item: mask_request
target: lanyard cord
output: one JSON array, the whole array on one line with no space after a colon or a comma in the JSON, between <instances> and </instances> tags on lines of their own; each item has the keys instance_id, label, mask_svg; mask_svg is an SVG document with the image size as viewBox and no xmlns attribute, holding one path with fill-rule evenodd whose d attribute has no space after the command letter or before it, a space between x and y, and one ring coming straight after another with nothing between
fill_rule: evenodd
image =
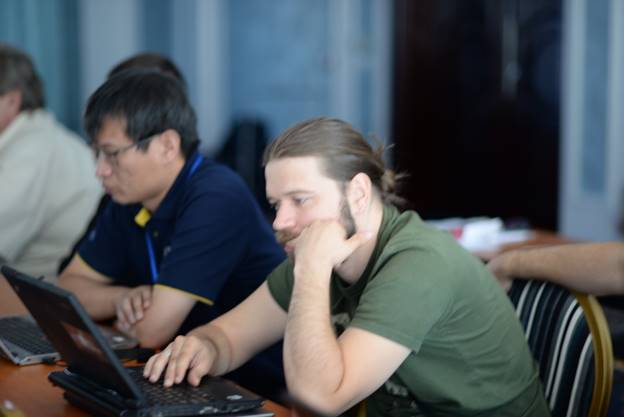
<instances>
[{"instance_id":1,"label":"lanyard cord","mask_svg":"<svg viewBox=\"0 0 624 417\"><path fill-rule=\"evenodd\" d=\"M152 243L149 232L145 229L145 237L147 250L148 252L150 267L152 284L156 284L158 277L158 271ZM203 159L203 155L197 155L190 169L186 179L188 181L195 172L201 163Z\"/></svg>"},{"instance_id":2,"label":"lanyard cord","mask_svg":"<svg viewBox=\"0 0 624 417\"><path fill-rule=\"evenodd\" d=\"M151 274L152 284L156 283L158 276L158 272L154 253L152 244L151 239L147 230L146 229L145 234L146 245L148 250L149 259Z\"/></svg>"}]
</instances>

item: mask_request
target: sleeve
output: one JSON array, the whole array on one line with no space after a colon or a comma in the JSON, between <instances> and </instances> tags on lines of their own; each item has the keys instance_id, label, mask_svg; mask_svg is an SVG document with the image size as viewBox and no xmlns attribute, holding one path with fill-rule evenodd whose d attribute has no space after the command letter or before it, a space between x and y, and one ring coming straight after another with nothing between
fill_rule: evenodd
<instances>
[{"instance_id":1,"label":"sleeve","mask_svg":"<svg viewBox=\"0 0 624 417\"><path fill-rule=\"evenodd\" d=\"M371 332L392 340L418 352L424 339L436 324L443 320L452 305L452 293L449 278L450 269L445 266L441 258L426 251L408 250L398 253L388 260L367 285L361 297L351 325Z\"/></svg>"},{"instance_id":2,"label":"sleeve","mask_svg":"<svg viewBox=\"0 0 624 417\"><path fill-rule=\"evenodd\" d=\"M81 241L78 251L78 255L92 268L98 272L116 281L125 275L128 269L129 262L128 257L128 251L123 243L130 241L123 236L124 229L120 223L123 219L122 213L119 212L119 208L109 201L97 218L94 226Z\"/></svg>"},{"instance_id":3,"label":"sleeve","mask_svg":"<svg viewBox=\"0 0 624 417\"><path fill-rule=\"evenodd\" d=\"M294 280L293 271L293 265L289 259L286 259L271 272L267 278L267 282L269 290L273 298L286 313L287 313L292 293Z\"/></svg>"},{"instance_id":4,"label":"sleeve","mask_svg":"<svg viewBox=\"0 0 624 417\"><path fill-rule=\"evenodd\" d=\"M19 138L24 144L15 144L20 148L9 150L0 161L1 194L0 203L0 263L10 263L16 260L24 249L37 235L46 222L46 204L44 196L48 187L50 179L47 175L50 155L45 149L39 149L29 145L27 137Z\"/></svg>"},{"instance_id":5,"label":"sleeve","mask_svg":"<svg viewBox=\"0 0 624 417\"><path fill-rule=\"evenodd\" d=\"M239 263L243 261L246 250L249 244L248 223L252 217L249 213L252 206L246 191L237 189L235 182L233 187L218 189L213 188L206 191L187 196L176 221L169 248L160 265L158 284L181 290L199 297L203 301L211 304L215 302L228 279Z\"/></svg>"}]
</instances>

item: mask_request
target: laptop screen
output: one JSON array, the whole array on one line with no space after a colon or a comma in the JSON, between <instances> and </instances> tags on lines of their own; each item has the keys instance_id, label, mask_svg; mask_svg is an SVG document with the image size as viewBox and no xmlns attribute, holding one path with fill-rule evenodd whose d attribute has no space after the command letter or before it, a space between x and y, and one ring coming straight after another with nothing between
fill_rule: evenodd
<instances>
[{"instance_id":1,"label":"laptop screen","mask_svg":"<svg viewBox=\"0 0 624 417\"><path fill-rule=\"evenodd\" d=\"M123 369L123 365L119 361L96 325L73 294L63 289L20 273L3 265L2 272L6 278L53 345L54 345L66 362L70 371L77 374L82 375L116 391L129 399L143 402L143 395Z\"/></svg>"}]
</instances>

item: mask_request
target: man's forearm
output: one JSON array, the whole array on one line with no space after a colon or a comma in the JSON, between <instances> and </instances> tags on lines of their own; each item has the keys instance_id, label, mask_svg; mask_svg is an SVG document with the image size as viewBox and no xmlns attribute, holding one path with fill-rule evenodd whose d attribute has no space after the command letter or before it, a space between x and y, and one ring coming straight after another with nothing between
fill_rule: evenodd
<instances>
[{"instance_id":1,"label":"man's forearm","mask_svg":"<svg viewBox=\"0 0 624 417\"><path fill-rule=\"evenodd\" d=\"M155 325L145 319L139 321L131 327L128 333L136 339L142 347L156 349L160 348L173 339L179 329L179 325L168 325L168 323L160 323L159 325ZM146 316L150 313L149 312L146 312Z\"/></svg>"},{"instance_id":2,"label":"man's forearm","mask_svg":"<svg viewBox=\"0 0 624 417\"><path fill-rule=\"evenodd\" d=\"M295 267L295 283L290 303L284 341L284 361L286 378L289 390L296 397L312 406L319 406L323 399L328 399L339 389L344 373L344 365L340 348L330 320L330 280L331 268L315 265L300 266Z\"/></svg>"},{"instance_id":3,"label":"man's forearm","mask_svg":"<svg viewBox=\"0 0 624 417\"><path fill-rule=\"evenodd\" d=\"M66 274L59 278L58 285L72 292L76 295L91 317L95 320L107 320L116 316L115 303L116 299L129 291L129 287L110 285L106 283L101 283L85 277L70 274Z\"/></svg>"},{"instance_id":4,"label":"man's forearm","mask_svg":"<svg viewBox=\"0 0 624 417\"><path fill-rule=\"evenodd\" d=\"M589 243L585 244L572 244L521 250L516 251L505 254L504 271L507 275L527 278L546 279L579 291L600 295L624 293L624 244L618 243Z\"/></svg>"}]
</instances>

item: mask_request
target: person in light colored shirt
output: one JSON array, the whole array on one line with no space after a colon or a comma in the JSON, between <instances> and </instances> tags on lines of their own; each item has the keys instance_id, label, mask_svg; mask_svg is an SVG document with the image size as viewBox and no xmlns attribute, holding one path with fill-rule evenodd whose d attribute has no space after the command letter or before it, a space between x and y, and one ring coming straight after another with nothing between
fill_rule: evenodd
<instances>
[{"instance_id":1,"label":"person in light colored shirt","mask_svg":"<svg viewBox=\"0 0 624 417\"><path fill-rule=\"evenodd\" d=\"M56 121L53 115L44 108L45 101L42 83L30 58L19 50L8 45L0 44L0 264L6 264L31 275L51 277L55 275L60 260L82 233L94 211L101 194L101 187L95 176L95 163L92 152L82 139Z\"/></svg>"}]
</instances>

